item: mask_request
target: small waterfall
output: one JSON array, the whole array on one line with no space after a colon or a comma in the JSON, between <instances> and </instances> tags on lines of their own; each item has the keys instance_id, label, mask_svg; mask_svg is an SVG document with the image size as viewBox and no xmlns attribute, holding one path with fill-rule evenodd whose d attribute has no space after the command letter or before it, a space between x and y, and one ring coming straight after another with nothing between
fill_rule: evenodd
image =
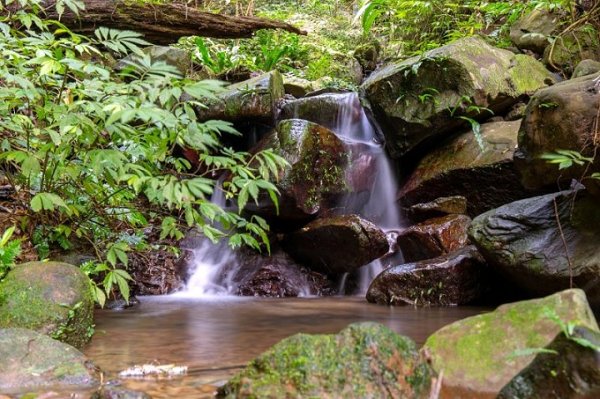
<instances>
[{"instance_id":1,"label":"small waterfall","mask_svg":"<svg viewBox=\"0 0 600 399\"><path fill-rule=\"evenodd\" d=\"M369 184L370 192L367 199L360 195L347 197L339 205L339 214L356 213L376 224L387 232L393 232L402 226L402 220L395 199L398 187L391 165L382 145L377 139L376 131L368 119L356 93L333 94L337 106L337 118L329 118L332 123L321 123L339 136L353 151L353 165L369 164ZM203 238L197 248L193 249L193 268L185 290L175 295L186 296L201 296L234 295L241 276L239 275L240 261L237 253L228 246L225 239L216 244L207 239ZM364 294L373 278L385 268L382 260L376 260L361 268L357 291ZM225 209L226 203L223 193L218 186L211 201ZM345 293L348 276L343 275L339 283L340 293ZM300 118L311 119L308 115L295 115ZM307 288L304 293L308 295L311 291ZM400 263L396 257L395 262Z\"/></svg>"},{"instance_id":2,"label":"small waterfall","mask_svg":"<svg viewBox=\"0 0 600 399\"><path fill-rule=\"evenodd\" d=\"M374 175L370 194L366 203L362 202L351 196L340 205L341 213L347 213L354 212L377 225L387 233L395 232L403 225L401 216L395 199L398 187L391 163L382 145L377 139L377 135L374 127L369 120L356 93L340 94L340 105L336 125L328 127L347 142L350 147L359 147L360 151L358 162L364 161L362 157L368 157L370 162L374 163L373 171ZM361 268L359 280L358 293L365 294L370 283L385 267L382 260L378 259ZM346 277L344 276L340 285L340 292L344 293ZM401 263L401 254L396 254L394 261Z\"/></svg>"}]
</instances>

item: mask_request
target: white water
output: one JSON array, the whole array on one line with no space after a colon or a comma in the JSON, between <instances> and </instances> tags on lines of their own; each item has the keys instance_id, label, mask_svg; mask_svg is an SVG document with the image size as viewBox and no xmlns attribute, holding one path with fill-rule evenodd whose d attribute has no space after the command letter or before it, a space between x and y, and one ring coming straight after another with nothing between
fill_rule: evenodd
<instances>
[{"instance_id":1,"label":"white water","mask_svg":"<svg viewBox=\"0 0 600 399\"><path fill-rule=\"evenodd\" d=\"M356 93L339 94L339 110L335 126L326 126L334 132L350 146L358 146L363 147L356 162L372 163L374 166L370 168L373 182L368 200L350 197L341 204L339 214L356 213L376 224L386 232L399 229L403 224L395 199L398 187L392 168L382 145L377 140L375 130L367 118ZM176 295L199 297L227 295L235 294L238 261L236 253L230 249L225 240L215 244L204 238L198 247L193 250L193 269L185 290ZM371 281L386 267L381 260L376 260L360 269L358 293L362 294L366 292ZM211 202L223 207L226 205L221 190L216 189ZM341 277L339 292L344 294L347 275ZM302 294L308 294L308 288ZM398 256L393 260L399 262Z\"/></svg>"}]
</instances>

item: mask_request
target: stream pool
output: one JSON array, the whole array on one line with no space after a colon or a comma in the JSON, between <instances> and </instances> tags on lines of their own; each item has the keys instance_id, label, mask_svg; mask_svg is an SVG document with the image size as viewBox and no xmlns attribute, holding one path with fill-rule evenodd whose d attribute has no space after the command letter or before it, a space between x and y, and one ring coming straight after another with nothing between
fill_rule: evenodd
<instances>
[{"instance_id":1,"label":"stream pool","mask_svg":"<svg viewBox=\"0 0 600 399\"><path fill-rule=\"evenodd\" d=\"M363 297L347 297L268 299L232 297L190 298L164 296L160 297L141 297L139 306L121 311L98 310L96 314L96 333L84 352L107 374L105 378L116 379L118 372L136 364L148 363L185 365L189 367L187 376L165 379L129 379L121 381L125 387L148 392L154 399L167 398L211 398L217 385L221 384L253 358L285 337L298 333L335 333L351 323L362 321L374 321L382 323L401 334L407 335L421 345L432 332L449 323L488 310L480 307L423 308L403 307L386 307L367 303Z\"/></svg>"}]
</instances>

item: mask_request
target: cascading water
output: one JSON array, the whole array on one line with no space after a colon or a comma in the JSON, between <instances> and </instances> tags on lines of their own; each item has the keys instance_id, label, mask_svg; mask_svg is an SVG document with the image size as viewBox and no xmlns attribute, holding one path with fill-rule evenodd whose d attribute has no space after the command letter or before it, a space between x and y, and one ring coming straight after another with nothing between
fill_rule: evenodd
<instances>
[{"instance_id":1,"label":"cascading water","mask_svg":"<svg viewBox=\"0 0 600 399\"><path fill-rule=\"evenodd\" d=\"M358 167L362 164L369 165L369 194L367 200L362 196L349 195L339 204L338 213L343 214L355 213L376 224L389 234L403 225L395 199L397 184L392 168L382 145L377 139L376 131L368 119L356 93L332 94L337 105L337 117L334 122L326 123L319 121L343 139L353 154L352 167ZM229 248L225 240L215 244L207 239L201 239L199 245L193 249L193 269L185 290L178 295L187 296L233 295L240 278L240 262L237 253ZM365 293L371 281L384 267L382 260L376 260L361 268L358 289L358 293ZM223 208L226 204L222 192L217 189L211 201ZM345 283L347 276L342 276L339 293L345 293ZM296 114L296 116L311 120L309 116ZM308 294L308 289L303 293Z\"/></svg>"}]
</instances>

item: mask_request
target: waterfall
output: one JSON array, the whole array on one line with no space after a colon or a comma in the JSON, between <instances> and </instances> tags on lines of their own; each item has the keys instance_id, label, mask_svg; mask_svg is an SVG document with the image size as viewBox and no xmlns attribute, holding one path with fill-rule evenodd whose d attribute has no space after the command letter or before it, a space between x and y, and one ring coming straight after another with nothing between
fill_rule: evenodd
<instances>
[{"instance_id":1,"label":"waterfall","mask_svg":"<svg viewBox=\"0 0 600 399\"><path fill-rule=\"evenodd\" d=\"M375 165L374 169L375 175L370 195L366 203L361 203L350 197L339 205L342 213L356 213L377 225L387 233L391 242L394 232L403 226L403 222L396 201L396 194L398 190L397 181L390 161L381 143L377 138L376 130L369 120L356 93L338 94L340 105L336 122L334 126L327 126L340 137L350 146L361 144L361 157L369 157ZM382 260L378 259L361 268L358 289L357 293L365 294L370 283L384 268ZM340 293L345 291L344 284L346 280L344 276L340 285ZM395 262L402 263L401 254L396 254Z\"/></svg>"},{"instance_id":2,"label":"waterfall","mask_svg":"<svg viewBox=\"0 0 600 399\"><path fill-rule=\"evenodd\" d=\"M355 213L374 223L390 234L402 226L402 220L395 199L398 187L391 165L382 145L377 139L376 131L368 119L356 93L344 93L326 96L333 97L337 106L337 118L326 118L332 122L322 124L331 130L343 140L356 156L355 163L365 162L372 164L373 175L369 175L370 181L370 194L366 200L362 197L350 195L339 204L338 213L343 214ZM188 296L196 296L234 295L240 278L240 261L237 253L228 246L225 239L215 244L204 237L193 251L191 274L185 290L177 295ZM384 269L382 260L376 260L360 269L358 293L364 294L373 278ZM211 201L225 209L226 201L218 185ZM348 276L344 275L339 282L340 292L345 293L345 285ZM296 117L311 120L310 115L298 115L296 110ZM307 288L304 293L309 293Z\"/></svg>"}]
</instances>

